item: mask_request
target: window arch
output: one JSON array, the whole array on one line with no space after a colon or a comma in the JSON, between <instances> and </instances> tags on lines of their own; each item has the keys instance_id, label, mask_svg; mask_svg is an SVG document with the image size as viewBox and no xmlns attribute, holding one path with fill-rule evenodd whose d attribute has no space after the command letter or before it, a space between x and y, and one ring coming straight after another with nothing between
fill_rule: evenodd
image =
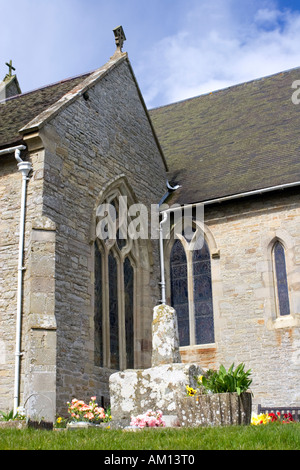
<instances>
[{"instance_id":1,"label":"window arch","mask_svg":"<svg viewBox=\"0 0 300 470\"><path fill-rule=\"evenodd\" d=\"M176 310L178 319L179 341L181 346L208 344L214 342L214 320L212 290L211 265L211 255L207 241L204 239L203 232L200 228L193 225L192 233L190 237L186 237L178 235L178 239L174 241L170 254L170 278L171 304ZM194 240L198 240L197 244Z\"/></svg>"},{"instance_id":2,"label":"window arch","mask_svg":"<svg viewBox=\"0 0 300 470\"><path fill-rule=\"evenodd\" d=\"M289 293L287 276L285 250L283 245L278 239L274 244L272 252L273 256L274 274L275 287L276 295L277 311L279 316L285 316L290 314Z\"/></svg>"},{"instance_id":3,"label":"window arch","mask_svg":"<svg viewBox=\"0 0 300 470\"><path fill-rule=\"evenodd\" d=\"M130 222L127 208L127 204L132 204L132 195L122 179L118 186L108 191L102 203L109 211L96 211L96 239L94 243L94 274L95 278L94 285L94 318L95 364L101 367L106 367L116 370L134 368L135 362L134 352L135 336L136 290L138 250L138 241L134 240L127 236L126 229ZM100 237L97 231L97 224L102 223L102 233L108 232L108 238ZM105 218L109 212L109 218L105 228Z\"/></svg>"}]
</instances>

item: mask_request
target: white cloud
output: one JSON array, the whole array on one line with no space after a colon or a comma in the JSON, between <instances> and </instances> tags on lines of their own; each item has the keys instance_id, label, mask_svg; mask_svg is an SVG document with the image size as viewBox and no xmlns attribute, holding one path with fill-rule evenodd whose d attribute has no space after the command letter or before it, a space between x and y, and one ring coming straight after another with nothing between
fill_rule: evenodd
<instances>
[{"instance_id":1,"label":"white cloud","mask_svg":"<svg viewBox=\"0 0 300 470\"><path fill-rule=\"evenodd\" d=\"M177 101L257 78L265 76L295 67L300 66L300 13L277 9L274 2L245 2L243 9L236 0L217 0L213 2L206 0L200 4L194 3L192 9L188 11L180 31L158 42L147 53L147 63L141 61L136 68L138 78L147 104L151 107Z\"/></svg>"},{"instance_id":2,"label":"white cloud","mask_svg":"<svg viewBox=\"0 0 300 470\"><path fill-rule=\"evenodd\" d=\"M128 53L147 105L152 107L176 101L291 68L300 65L300 12L283 9L280 4L285 5L284 0L165 0L115 0L111 2L104 0L13 0L8 1L0 0L1 7L0 50L0 80L6 73L7 69L4 64L11 59L16 67L19 81L23 92L37 87L95 69L104 64L114 51L113 27L123 24L127 38L125 49Z\"/></svg>"}]
</instances>

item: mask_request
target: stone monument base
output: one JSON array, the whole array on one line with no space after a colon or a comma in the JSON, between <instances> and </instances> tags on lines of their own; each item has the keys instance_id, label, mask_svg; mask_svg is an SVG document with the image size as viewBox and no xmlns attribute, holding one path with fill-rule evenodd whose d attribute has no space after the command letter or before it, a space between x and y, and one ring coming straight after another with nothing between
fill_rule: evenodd
<instances>
[{"instance_id":1,"label":"stone monument base","mask_svg":"<svg viewBox=\"0 0 300 470\"><path fill-rule=\"evenodd\" d=\"M148 410L161 410L167 426L176 426L178 419L178 415L176 407L178 397L184 398L186 391L186 385L194 386L195 381L195 377L204 374L199 366L195 364L190 364L174 363L172 364L165 364L142 370L128 370L115 373L111 375L110 380L111 412L114 422L120 423L120 427L129 425L131 416L136 416L144 413Z\"/></svg>"},{"instance_id":2,"label":"stone monument base","mask_svg":"<svg viewBox=\"0 0 300 470\"><path fill-rule=\"evenodd\" d=\"M179 415L176 403L186 396L186 385L196 387L196 377L204 374L198 364L183 364L180 357L178 328L176 311L171 307L164 304L154 307L152 327L152 367L147 369L133 369L117 372L111 375L109 380L112 423L112 427L125 427L130 425L131 418L145 413L149 410L155 411L160 410L163 414L163 419L167 426L175 426L179 424Z\"/></svg>"}]
</instances>

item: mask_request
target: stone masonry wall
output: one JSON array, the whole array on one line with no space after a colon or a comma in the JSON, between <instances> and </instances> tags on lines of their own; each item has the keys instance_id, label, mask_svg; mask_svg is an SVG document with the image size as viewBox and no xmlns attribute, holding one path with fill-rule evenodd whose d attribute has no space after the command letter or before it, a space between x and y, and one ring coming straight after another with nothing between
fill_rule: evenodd
<instances>
[{"instance_id":1,"label":"stone masonry wall","mask_svg":"<svg viewBox=\"0 0 300 470\"><path fill-rule=\"evenodd\" d=\"M300 214L299 195L295 192L279 192L281 193L252 199L205 208L205 220L216 245L215 251L219 251L221 256L211 259L215 331L215 344L181 348L181 357L184 362L197 362L203 367L217 368L221 363L228 367L233 363L245 362L246 368L252 368L253 411L258 404L283 406L288 405L300 406L300 390L299 386L300 368L300 238L299 230ZM281 240L285 247L291 311L291 316L278 319L276 314L272 257L271 248L275 239Z\"/></svg>"},{"instance_id":2,"label":"stone masonry wall","mask_svg":"<svg viewBox=\"0 0 300 470\"><path fill-rule=\"evenodd\" d=\"M1 156L0 177L0 309L0 410L7 411L13 409L13 397L15 362L16 325L17 299L18 258L19 246L19 231L21 196L22 177L17 168L17 163L13 154ZM34 168L27 186L27 202L23 267L25 267L24 276L24 289L22 319L22 333L21 350L23 354L21 358L20 383L20 403L23 403L25 369L24 365L27 357L28 317L30 306L30 292L26 290L28 274L30 251L30 244L32 229L32 221L42 213L42 182L43 152L33 152L30 156L22 153L22 158L31 160Z\"/></svg>"},{"instance_id":3,"label":"stone masonry wall","mask_svg":"<svg viewBox=\"0 0 300 470\"><path fill-rule=\"evenodd\" d=\"M0 400L0 410L12 409L13 395L11 392L13 386L15 349L15 329L17 279L18 257L18 233L19 229L18 225L20 209L21 187L21 179L18 173L15 158L10 156L4 156L2 162L1 168L0 191L0 205L1 209L0 216L0 385L1 389Z\"/></svg>"},{"instance_id":4,"label":"stone masonry wall","mask_svg":"<svg viewBox=\"0 0 300 470\"><path fill-rule=\"evenodd\" d=\"M165 168L152 134L151 129L127 64L123 62L96 85L88 91L88 101L81 96L52 120L41 132L46 151L44 174L44 214L56 224L55 313L57 328L57 409L63 412L66 408L65 403L73 397L87 399L93 395L108 395L108 377L112 371L94 366L94 253L92 228L94 223L96 205L101 191L122 174L127 180L139 202L148 205L158 203L165 190ZM143 252L141 262L145 267L145 279L142 283L141 307L138 313L138 320L144 337L135 345L139 351L140 366L145 366L151 362L151 333L152 309L158 302L160 294L158 286L159 276L158 240L148 243L148 252Z\"/></svg>"}]
</instances>

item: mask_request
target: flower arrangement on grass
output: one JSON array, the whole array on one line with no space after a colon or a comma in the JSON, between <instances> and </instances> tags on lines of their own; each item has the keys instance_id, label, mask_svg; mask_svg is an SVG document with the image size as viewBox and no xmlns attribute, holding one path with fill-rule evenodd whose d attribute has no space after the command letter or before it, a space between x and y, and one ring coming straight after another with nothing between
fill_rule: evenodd
<instances>
[{"instance_id":1,"label":"flower arrangement on grass","mask_svg":"<svg viewBox=\"0 0 300 470\"><path fill-rule=\"evenodd\" d=\"M71 418L71 421L80 422L80 421L92 423L97 424L102 422L106 422L110 421L111 417L109 411L105 412L104 408L98 406L96 402L96 396L92 397L88 405L82 400L77 400L75 397L71 402L67 402L68 408L68 412Z\"/></svg>"},{"instance_id":2,"label":"flower arrangement on grass","mask_svg":"<svg viewBox=\"0 0 300 470\"><path fill-rule=\"evenodd\" d=\"M136 417L131 417L130 427L131 426L140 428L151 427L149 428L158 427L165 427L165 423L163 420L163 415L161 411L159 410L155 411L149 410L144 414L139 415Z\"/></svg>"},{"instance_id":3,"label":"flower arrangement on grass","mask_svg":"<svg viewBox=\"0 0 300 470\"><path fill-rule=\"evenodd\" d=\"M280 412L275 413L277 414L271 413L262 413L258 415L253 415L251 421L251 425L257 425L273 423L275 422L284 424L294 422L294 420L291 413L285 413L282 419Z\"/></svg>"}]
</instances>

